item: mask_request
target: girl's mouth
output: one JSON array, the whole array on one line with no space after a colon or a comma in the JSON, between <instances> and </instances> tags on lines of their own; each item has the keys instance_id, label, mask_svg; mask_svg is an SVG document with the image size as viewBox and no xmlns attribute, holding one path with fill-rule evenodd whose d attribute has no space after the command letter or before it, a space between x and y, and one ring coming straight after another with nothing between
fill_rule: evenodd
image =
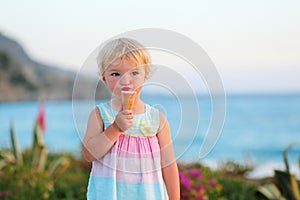
<instances>
[{"instance_id":1,"label":"girl's mouth","mask_svg":"<svg viewBox=\"0 0 300 200\"><path fill-rule=\"evenodd\" d=\"M122 87L121 90L124 91L133 91L133 89L129 87Z\"/></svg>"}]
</instances>

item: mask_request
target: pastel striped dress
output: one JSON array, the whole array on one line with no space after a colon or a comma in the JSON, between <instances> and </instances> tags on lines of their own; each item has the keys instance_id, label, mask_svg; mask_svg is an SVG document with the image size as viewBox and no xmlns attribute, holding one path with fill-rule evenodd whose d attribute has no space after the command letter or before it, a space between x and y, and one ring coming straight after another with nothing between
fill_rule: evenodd
<instances>
[{"instance_id":1,"label":"pastel striped dress","mask_svg":"<svg viewBox=\"0 0 300 200\"><path fill-rule=\"evenodd\" d=\"M160 149L156 135L159 127L159 111L153 107L146 105L146 112L143 114L138 114L134 115L133 126L122 134L109 151L108 153L99 160L93 162L88 187L87 198L90 200L102 199L107 200L121 200L125 199L136 200L163 200L168 198L162 176L160 154ZM112 109L108 103L103 103L98 105L105 128L114 122L115 117L118 113Z\"/></svg>"}]
</instances>

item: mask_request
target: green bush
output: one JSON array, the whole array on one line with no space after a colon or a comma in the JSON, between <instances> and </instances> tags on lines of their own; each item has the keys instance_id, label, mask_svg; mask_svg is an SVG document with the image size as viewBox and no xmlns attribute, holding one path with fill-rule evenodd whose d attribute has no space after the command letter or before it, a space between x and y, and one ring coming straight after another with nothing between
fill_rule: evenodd
<instances>
[{"instance_id":1,"label":"green bush","mask_svg":"<svg viewBox=\"0 0 300 200\"><path fill-rule=\"evenodd\" d=\"M10 62L10 58L8 54L6 52L0 51L0 69L7 70L9 67Z\"/></svg>"},{"instance_id":2,"label":"green bush","mask_svg":"<svg viewBox=\"0 0 300 200\"><path fill-rule=\"evenodd\" d=\"M86 161L78 160L74 159L72 156L68 156L71 161L71 167L70 167L63 173L58 176L54 179L54 192L52 196L51 195L51 199L56 200L63 200L61 199L68 200L75 199L82 200L86 199L86 195L89 175L90 171L90 163L84 162Z\"/></svg>"},{"instance_id":3,"label":"green bush","mask_svg":"<svg viewBox=\"0 0 300 200\"><path fill-rule=\"evenodd\" d=\"M245 165L240 164L234 161L227 161L222 163L218 170L220 172L224 175L242 176L243 176L247 173L253 170L253 166Z\"/></svg>"},{"instance_id":4,"label":"green bush","mask_svg":"<svg viewBox=\"0 0 300 200\"><path fill-rule=\"evenodd\" d=\"M218 181L222 186L221 194L220 195L225 198L223 199L232 200L257 200L257 197L255 193L256 191L256 187L257 186L246 183L244 180L232 177L225 177L219 176Z\"/></svg>"},{"instance_id":5,"label":"green bush","mask_svg":"<svg viewBox=\"0 0 300 200\"><path fill-rule=\"evenodd\" d=\"M56 175L50 175L48 171L38 171L36 166L34 168L27 164L30 156L30 150L28 150L23 153L24 157L24 165L20 166L13 164L6 165L0 169L0 199L13 200L41 199L62 200L67 200L76 199L81 200L86 199L86 191L90 169L90 164L80 159L79 160L70 155L62 154L50 154L48 159L50 163L55 160L62 157L67 158L70 162L71 167L68 167L63 173L59 173Z\"/></svg>"},{"instance_id":6,"label":"green bush","mask_svg":"<svg viewBox=\"0 0 300 200\"><path fill-rule=\"evenodd\" d=\"M44 141L44 134L38 122L36 122L33 135L33 143L31 148L23 152L21 150L19 146L15 132L13 123L11 123L11 128L10 132L12 147L11 151L10 149L0 151L0 198L5 199L54 199L49 196L55 196L54 186L56 178L63 174L70 164L70 158L64 155L60 155L48 156L47 150Z\"/></svg>"},{"instance_id":7,"label":"green bush","mask_svg":"<svg viewBox=\"0 0 300 200\"><path fill-rule=\"evenodd\" d=\"M37 90L37 86L29 80L23 72L19 70L16 70L11 73L9 78L10 82L16 85L21 85L32 91L33 91Z\"/></svg>"},{"instance_id":8,"label":"green bush","mask_svg":"<svg viewBox=\"0 0 300 200\"><path fill-rule=\"evenodd\" d=\"M19 167L11 166L7 166L0 170L0 198L3 199L17 200L40 199L49 199L51 194L53 191L53 181L51 177L46 173L37 171L37 170L30 167L24 166Z\"/></svg>"}]
</instances>

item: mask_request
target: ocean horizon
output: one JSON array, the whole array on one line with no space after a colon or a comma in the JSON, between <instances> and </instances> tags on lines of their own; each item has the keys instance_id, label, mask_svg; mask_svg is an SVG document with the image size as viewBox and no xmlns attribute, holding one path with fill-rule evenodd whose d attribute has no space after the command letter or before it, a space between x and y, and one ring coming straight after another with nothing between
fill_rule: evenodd
<instances>
[{"instance_id":1,"label":"ocean horizon","mask_svg":"<svg viewBox=\"0 0 300 200\"><path fill-rule=\"evenodd\" d=\"M186 97L158 96L146 96L142 97L145 102L155 106L165 114L169 122L174 142L174 147L178 161L183 162L201 162L215 168L222 162L233 161L243 164L251 165L255 166L254 171L249 174L249 177L258 177L271 176L274 168L279 169L284 169L283 152L288 145L300 142L300 94L276 94L268 95L262 94L250 95L246 95L227 95L226 100L226 114L224 123L218 139L212 150L205 157L200 159L199 153L211 122L211 115L212 102L210 97L201 95L196 98L198 107ZM67 152L79 157L81 156L81 139L84 134L88 115L93 107L102 101L100 100L95 102L89 101L50 101L46 102L46 123L45 142L49 152L55 153L62 152ZM29 101L25 102L0 102L0 149L11 148L9 131L11 122L13 121L18 141L23 150L30 147L33 140L33 128L38 112L38 101ZM300 155L300 147L290 150L289 156L289 160L292 170L299 177L299 168L297 168L297 161ZM196 121L192 113L196 113L198 117ZM198 124L197 129L195 129L195 124ZM182 107L188 111L182 111Z\"/></svg>"}]
</instances>

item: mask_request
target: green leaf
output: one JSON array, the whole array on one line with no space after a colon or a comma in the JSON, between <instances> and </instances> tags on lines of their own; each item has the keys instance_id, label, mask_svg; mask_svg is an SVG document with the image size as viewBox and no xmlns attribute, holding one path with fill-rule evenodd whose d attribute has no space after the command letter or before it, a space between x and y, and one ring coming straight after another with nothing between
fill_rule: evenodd
<instances>
[{"instance_id":1,"label":"green leaf","mask_svg":"<svg viewBox=\"0 0 300 200\"><path fill-rule=\"evenodd\" d=\"M288 145L286 149L285 149L283 154L285 166L286 166L286 172L289 173L290 173L290 169L288 160L288 156L289 150L295 147L300 147L300 143L294 143L289 145Z\"/></svg>"},{"instance_id":2,"label":"green leaf","mask_svg":"<svg viewBox=\"0 0 300 200\"><path fill-rule=\"evenodd\" d=\"M66 169L68 168L70 164L70 160L67 158L63 157L59 157L59 158L52 161L49 167L49 170L48 171L51 176L53 175L57 175L61 173Z\"/></svg>"},{"instance_id":3,"label":"green leaf","mask_svg":"<svg viewBox=\"0 0 300 200\"><path fill-rule=\"evenodd\" d=\"M268 199L273 200L285 200L285 199L280 192L280 190L273 184L269 184L264 186L259 186L257 190L264 196Z\"/></svg>"},{"instance_id":4,"label":"green leaf","mask_svg":"<svg viewBox=\"0 0 300 200\"><path fill-rule=\"evenodd\" d=\"M13 150L13 153L16 159L19 166L23 165L23 158L22 153L19 146L15 133L13 122L12 120L11 124L10 133Z\"/></svg>"},{"instance_id":5,"label":"green leaf","mask_svg":"<svg viewBox=\"0 0 300 200\"><path fill-rule=\"evenodd\" d=\"M0 154L0 169L1 169L6 166L10 164L15 164L17 162L13 153L12 152L7 150L8 151L1 151Z\"/></svg>"},{"instance_id":6,"label":"green leaf","mask_svg":"<svg viewBox=\"0 0 300 200\"><path fill-rule=\"evenodd\" d=\"M47 160L47 149L44 147L43 147L40 152L40 155L38 169L40 171L44 171L45 169L46 164Z\"/></svg>"},{"instance_id":7,"label":"green leaf","mask_svg":"<svg viewBox=\"0 0 300 200\"><path fill-rule=\"evenodd\" d=\"M37 121L36 121L34 129L34 134L33 132L34 138L33 136L32 154L32 167L37 166L41 169L44 168L42 163L40 163L45 161L41 160L42 159L47 159L47 155L45 152L42 152L45 147L44 142L44 137L43 132L40 127ZM45 156L46 158L44 158Z\"/></svg>"},{"instance_id":8,"label":"green leaf","mask_svg":"<svg viewBox=\"0 0 300 200\"><path fill-rule=\"evenodd\" d=\"M281 190L283 194L287 199L291 200L295 200L299 199L296 197L299 196L298 188L295 176L291 174L284 171L274 170L276 179L278 184L278 186Z\"/></svg>"}]
</instances>

